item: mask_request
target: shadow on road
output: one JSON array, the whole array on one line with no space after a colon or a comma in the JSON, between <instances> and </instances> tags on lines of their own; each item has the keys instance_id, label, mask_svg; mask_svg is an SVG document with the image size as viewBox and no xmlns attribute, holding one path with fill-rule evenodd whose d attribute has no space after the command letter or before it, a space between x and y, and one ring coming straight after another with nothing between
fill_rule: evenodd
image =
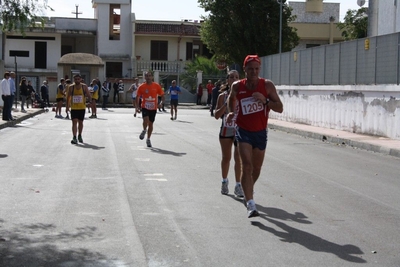
<instances>
[{"instance_id":1,"label":"shadow on road","mask_svg":"<svg viewBox=\"0 0 400 267\"><path fill-rule=\"evenodd\" d=\"M77 147L90 149L97 150L105 149L105 147L100 147L86 143L82 143L82 144L77 145Z\"/></svg>"},{"instance_id":2,"label":"shadow on road","mask_svg":"<svg viewBox=\"0 0 400 267\"><path fill-rule=\"evenodd\" d=\"M192 124L194 122L189 121L185 121L177 119L178 120L174 120L175 122L186 123Z\"/></svg>"},{"instance_id":3,"label":"shadow on road","mask_svg":"<svg viewBox=\"0 0 400 267\"><path fill-rule=\"evenodd\" d=\"M151 148L151 151L157 153L166 155L170 155L180 157L185 155L188 153L179 153L167 150L160 149L158 148L153 148L155 147Z\"/></svg>"},{"instance_id":4,"label":"shadow on road","mask_svg":"<svg viewBox=\"0 0 400 267\"><path fill-rule=\"evenodd\" d=\"M6 154L0 154L0 158L5 158L9 156Z\"/></svg>"},{"instance_id":5,"label":"shadow on road","mask_svg":"<svg viewBox=\"0 0 400 267\"><path fill-rule=\"evenodd\" d=\"M354 245L349 244L341 245L334 243L312 234L292 227L277 220L291 221L304 224L312 224L312 221L306 220L307 216L300 212L296 212L292 214L284 210L276 208L266 207L257 204L257 208L260 213L260 217L282 229L284 231L279 231L260 222L256 221L252 221L251 224L280 238L281 242L296 243L312 251L331 253L346 261L357 263L367 263L364 259L353 255L362 255L364 254L360 248ZM234 195L227 195L230 197L243 205L243 199L235 197Z\"/></svg>"},{"instance_id":6,"label":"shadow on road","mask_svg":"<svg viewBox=\"0 0 400 267\"><path fill-rule=\"evenodd\" d=\"M74 232L69 232L62 229L58 229L54 224L40 224L16 225L7 230L1 229L0 234L0 266L14 267L19 266L95 266L103 267L110 266L118 266L112 261L108 260L106 256L98 252L83 248L79 248L76 241L96 242L102 238L96 227L86 227L76 228ZM56 245L61 243L68 249L63 249Z\"/></svg>"}]
</instances>

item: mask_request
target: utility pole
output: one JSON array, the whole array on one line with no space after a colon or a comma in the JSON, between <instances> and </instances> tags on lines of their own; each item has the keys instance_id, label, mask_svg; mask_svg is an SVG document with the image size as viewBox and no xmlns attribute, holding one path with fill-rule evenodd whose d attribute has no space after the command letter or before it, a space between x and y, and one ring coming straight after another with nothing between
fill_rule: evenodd
<instances>
[{"instance_id":1,"label":"utility pole","mask_svg":"<svg viewBox=\"0 0 400 267\"><path fill-rule=\"evenodd\" d=\"M282 14L283 16L282 11L282 7L283 3L282 5L283 0L279 0L280 4L280 20L279 35L279 55L282 51Z\"/></svg>"}]
</instances>

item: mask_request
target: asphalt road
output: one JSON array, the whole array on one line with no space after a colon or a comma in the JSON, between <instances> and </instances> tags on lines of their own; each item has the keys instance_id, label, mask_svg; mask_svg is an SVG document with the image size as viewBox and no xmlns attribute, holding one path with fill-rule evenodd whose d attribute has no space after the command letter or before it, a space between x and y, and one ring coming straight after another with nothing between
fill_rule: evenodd
<instances>
[{"instance_id":1,"label":"asphalt road","mask_svg":"<svg viewBox=\"0 0 400 267\"><path fill-rule=\"evenodd\" d=\"M54 118L54 112L45 113L26 120L16 126L0 130L0 266L237 266L400 266L400 159L392 157L271 130L263 169L255 190L255 200L262 217L248 219L242 201L233 196L233 167L230 176L230 196L220 195L220 150L217 136L220 124L205 110L180 110L177 121L171 121L168 113L157 114L152 140L153 148L146 148L145 141L138 138L141 130L141 118L133 118L131 109L112 109L99 112L98 119L86 119L83 136L85 144L71 145L71 121Z\"/></svg>"}]
</instances>

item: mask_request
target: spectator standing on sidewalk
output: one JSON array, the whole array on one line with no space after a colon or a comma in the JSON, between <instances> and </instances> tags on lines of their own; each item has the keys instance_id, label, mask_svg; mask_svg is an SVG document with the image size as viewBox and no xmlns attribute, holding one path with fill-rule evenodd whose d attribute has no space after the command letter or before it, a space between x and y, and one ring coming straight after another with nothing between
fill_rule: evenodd
<instances>
[{"instance_id":1,"label":"spectator standing on sidewalk","mask_svg":"<svg viewBox=\"0 0 400 267\"><path fill-rule=\"evenodd\" d=\"M131 95L133 107L135 109L134 113L134 117L136 117L137 113L136 99L137 95L137 90L139 86L139 79L135 77L134 82L130 87L127 92L131 93Z\"/></svg>"},{"instance_id":2,"label":"spectator standing on sidewalk","mask_svg":"<svg viewBox=\"0 0 400 267\"><path fill-rule=\"evenodd\" d=\"M147 147L152 147L150 139L151 135L153 131L153 126L155 119L157 111L157 106L160 107L165 100L164 92L161 87L158 83L153 82L153 74L150 70L145 73L145 83L141 84L137 90L136 105L142 113L143 123L143 129L139 137L142 141L147 133L147 139L146 141ZM158 95L162 96L161 102L158 102ZM142 103L139 107L139 100L142 96Z\"/></svg>"},{"instance_id":3,"label":"spectator standing on sidewalk","mask_svg":"<svg viewBox=\"0 0 400 267\"><path fill-rule=\"evenodd\" d=\"M215 85L215 86L212 90L211 104L210 109L211 116L214 116L214 111L216 107L217 101L218 96L220 91L221 82L219 79Z\"/></svg>"},{"instance_id":4,"label":"spectator standing on sidewalk","mask_svg":"<svg viewBox=\"0 0 400 267\"><path fill-rule=\"evenodd\" d=\"M2 116L2 120L7 121L13 120L11 116L10 118L10 111L12 104L11 99L10 78L10 74L9 72L5 72L2 80L0 84L0 92L4 103L3 106Z\"/></svg>"},{"instance_id":5,"label":"spectator standing on sidewalk","mask_svg":"<svg viewBox=\"0 0 400 267\"><path fill-rule=\"evenodd\" d=\"M207 106L208 108L211 104L212 92L212 88L213 90L214 86L211 80L208 80L208 82L206 86L208 95L207 98Z\"/></svg>"},{"instance_id":6,"label":"spectator standing on sidewalk","mask_svg":"<svg viewBox=\"0 0 400 267\"><path fill-rule=\"evenodd\" d=\"M177 108L178 104L179 94L181 94L181 90L179 86L176 85L176 81L174 80L173 80L170 87L169 88L168 93L171 97L170 104L171 120L176 120L177 118Z\"/></svg>"},{"instance_id":7,"label":"spectator standing on sidewalk","mask_svg":"<svg viewBox=\"0 0 400 267\"><path fill-rule=\"evenodd\" d=\"M21 112L25 113L27 112L24 107L25 107L25 103L29 94L28 93L28 87L26 83L26 78L24 77L22 77L19 86L19 90L21 101Z\"/></svg>"},{"instance_id":8,"label":"spectator standing on sidewalk","mask_svg":"<svg viewBox=\"0 0 400 267\"><path fill-rule=\"evenodd\" d=\"M29 100L31 101L31 105L33 108L34 96L35 91L32 85L30 80L29 79L27 86L28 90L27 107L28 109L29 107Z\"/></svg>"},{"instance_id":9,"label":"spectator standing on sidewalk","mask_svg":"<svg viewBox=\"0 0 400 267\"><path fill-rule=\"evenodd\" d=\"M272 81L259 77L261 66L260 58L256 55L247 55L244 61L243 67L246 74L246 78L238 81L233 84L228 98L228 106L229 112L227 116L227 123L231 123L235 115L235 111L237 106L236 126L236 137L240 157L242 164L241 177L241 181L244 193L246 207L249 218L259 216L253 196L254 185L259 177L264 159L268 133L267 126L269 111L272 110L279 113L283 113L283 105L278 95L274 84Z\"/></svg>"},{"instance_id":10,"label":"spectator standing on sidewalk","mask_svg":"<svg viewBox=\"0 0 400 267\"><path fill-rule=\"evenodd\" d=\"M197 105L201 105L201 101L203 93L203 89L202 84L201 82L198 86L197 91L197 99L196 103Z\"/></svg>"},{"instance_id":11,"label":"spectator standing on sidewalk","mask_svg":"<svg viewBox=\"0 0 400 267\"><path fill-rule=\"evenodd\" d=\"M91 93L92 95L90 104L91 106L92 115L88 118L97 118L97 103L99 96L99 88L98 81L97 79L93 79L92 82L92 86Z\"/></svg>"},{"instance_id":12,"label":"spectator standing on sidewalk","mask_svg":"<svg viewBox=\"0 0 400 267\"><path fill-rule=\"evenodd\" d=\"M102 90L102 95L103 99L102 106L102 110L107 110L107 106L109 95L110 89L108 88L108 84L109 84L106 80L104 83L103 81Z\"/></svg>"},{"instance_id":13,"label":"spectator standing on sidewalk","mask_svg":"<svg viewBox=\"0 0 400 267\"><path fill-rule=\"evenodd\" d=\"M227 195L229 192L229 182L228 177L230 162L232 155L232 145L234 148L234 167L236 186L235 184L234 194L238 197L244 197L240 179L241 164L239 154L235 140L235 128L236 126L234 118L231 123L227 123L226 118L228 113L227 102L228 96L232 85L235 81L239 80L239 74L236 70L228 71L227 79L227 83L221 86L220 93L218 97L214 116L216 120L221 119L221 125L219 135L219 140L221 148L222 155L221 164L222 180L221 189L221 194Z\"/></svg>"},{"instance_id":14,"label":"spectator standing on sidewalk","mask_svg":"<svg viewBox=\"0 0 400 267\"><path fill-rule=\"evenodd\" d=\"M45 104L46 102L47 107L50 107L49 98L49 91L48 84L46 80L44 80L42 85L41 88L41 94L42 102L43 100Z\"/></svg>"},{"instance_id":15,"label":"spectator standing on sidewalk","mask_svg":"<svg viewBox=\"0 0 400 267\"><path fill-rule=\"evenodd\" d=\"M10 116L11 120L15 120L14 119L12 115L12 106L14 102L16 93L16 87L15 78L15 74L14 72L10 72L10 82L11 98L11 103L9 113L10 111Z\"/></svg>"},{"instance_id":16,"label":"spectator standing on sidewalk","mask_svg":"<svg viewBox=\"0 0 400 267\"><path fill-rule=\"evenodd\" d=\"M68 95L67 95L69 87L71 84L72 83L70 79L67 78L65 81L64 92L64 94L67 102L68 99ZM66 109L66 115L65 119L69 119L68 120L70 119L69 113Z\"/></svg>"},{"instance_id":17,"label":"spectator standing on sidewalk","mask_svg":"<svg viewBox=\"0 0 400 267\"><path fill-rule=\"evenodd\" d=\"M113 103L116 104L116 95L118 100L117 104L118 102L119 104L119 86L118 79L115 79L113 85Z\"/></svg>"}]
</instances>

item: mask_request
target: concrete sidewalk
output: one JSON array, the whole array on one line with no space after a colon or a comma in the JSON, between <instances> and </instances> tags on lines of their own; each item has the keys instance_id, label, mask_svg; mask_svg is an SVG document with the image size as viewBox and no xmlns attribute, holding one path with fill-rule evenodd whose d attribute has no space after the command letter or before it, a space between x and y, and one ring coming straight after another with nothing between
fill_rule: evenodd
<instances>
[{"instance_id":1,"label":"concrete sidewalk","mask_svg":"<svg viewBox=\"0 0 400 267\"><path fill-rule=\"evenodd\" d=\"M269 129L273 129L302 136L309 138L320 139L318 140L344 145L384 154L400 158L400 140L395 140L383 137L363 135L337 130L318 127L308 125L289 122L272 119L269 119ZM13 126L28 118L38 115L46 111L38 108L31 108L27 109L27 113L23 113L17 110L13 110L13 115L16 120L12 121L4 121L0 120L0 129L7 127ZM189 103L180 103L179 108L182 109L204 109L208 116L209 116L208 110L209 108L203 105L197 105ZM125 104L127 105L109 105L108 108L131 108L131 105ZM50 107L49 112L53 109ZM166 105L166 109L170 107Z\"/></svg>"},{"instance_id":2,"label":"concrete sidewalk","mask_svg":"<svg viewBox=\"0 0 400 267\"><path fill-rule=\"evenodd\" d=\"M358 148L393 156L400 158L400 140L395 140L384 137L373 136L357 134L344 131L318 127L302 124L291 123L291 122L269 119L269 129L274 129L286 132L320 140Z\"/></svg>"}]
</instances>

